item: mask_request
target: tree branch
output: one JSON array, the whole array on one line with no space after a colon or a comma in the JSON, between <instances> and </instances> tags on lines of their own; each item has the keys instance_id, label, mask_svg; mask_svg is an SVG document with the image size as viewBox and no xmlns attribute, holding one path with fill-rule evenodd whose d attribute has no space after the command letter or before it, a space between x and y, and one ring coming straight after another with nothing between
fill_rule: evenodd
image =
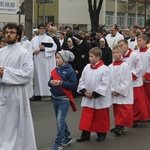
<instances>
[{"instance_id":1,"label":"tree branch","mask_svg":"<svg viewBox=\"0 0 150 150\"><path fill-rule=\"evenodd\" d=\"M97 14L99 14L103 3L103 0L99 0L99 2L97 10Z\"/></svg>"},{"instance_id":2,"label":"tree branch","mask_svg":"<svg viewBox=\"0 0 150 150\"><path fill-rule=\"evenodd\" d=\"M88 0L89 12L92 12L93 11L92 6L92 1L90 0Z\"/></svg>"},{"instance_id":3,"label":"tree branch","mask_svg":"<svg viewBox=\"0 0 150 150\"><path fill-rule=\"evenodd\" d=\"M94 12L96 12L96 8L97 0L94 0L94 2L93 6Z\"/></svg>"}]
</instances>

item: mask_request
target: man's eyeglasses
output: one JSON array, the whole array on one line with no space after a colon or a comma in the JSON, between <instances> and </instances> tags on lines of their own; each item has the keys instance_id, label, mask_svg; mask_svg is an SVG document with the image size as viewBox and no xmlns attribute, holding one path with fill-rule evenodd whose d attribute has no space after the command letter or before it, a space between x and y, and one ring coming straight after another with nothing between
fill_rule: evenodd
<instances>
[{"instance_id":1,"label":"man's eyeglasses","mask_svg":"<svg viewBox=\"0 0 150 150\"><path fill-rule=\"evenodd\" d=\"M11 32L6 31L5 34L16 34L18 32L10 31Z\"/></svg>"}]
</instances>

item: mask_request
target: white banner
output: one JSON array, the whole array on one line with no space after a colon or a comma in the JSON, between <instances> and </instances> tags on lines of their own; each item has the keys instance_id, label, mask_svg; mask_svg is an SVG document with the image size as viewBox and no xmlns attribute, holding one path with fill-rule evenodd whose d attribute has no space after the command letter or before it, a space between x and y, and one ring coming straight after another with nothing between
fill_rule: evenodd
<instances>
[{"instance_id":1,"label":"white banner","mask_svg":"<svg viewBox=\"0 0 150 150\"><path fill-rule=\"evenodd\" d=\"M24 14L24 0L0 0L0 14Z\"/></svg>"}]
</instances>

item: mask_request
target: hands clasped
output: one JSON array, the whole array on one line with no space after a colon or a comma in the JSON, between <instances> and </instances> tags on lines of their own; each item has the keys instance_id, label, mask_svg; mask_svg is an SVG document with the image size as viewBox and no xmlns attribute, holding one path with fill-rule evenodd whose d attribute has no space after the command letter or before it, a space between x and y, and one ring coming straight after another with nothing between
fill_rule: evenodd
<instances>
[{"instance_id":1,"label":"hands clasped","mask_svg":"<svg viewBox=\"0 0 150 150\"><path fill-rule=\"evenodd\" d=\"M51 80L50 83L52 86L59 86L61 81L59 80Z\"/></svg>"},{"instance_id":2,"label":"hands clasped","mask_svg":"<svg viewBox=\"0 0 150 150\"><path fill-rule=\"evenodd\" d=\"M0 67L0 76L2 76L4 72L4 67Z\"/></svg>"},{"instance_id":3,"label":"hands clasped","mask_svg":"<svg viewBox=\"0 0 150 150\"><path fill-rule=\"evenodd\" d=\"M91 92L86 91L84 94L85 96L91 99L94 98Z\"/></svg>"}]
</instances>

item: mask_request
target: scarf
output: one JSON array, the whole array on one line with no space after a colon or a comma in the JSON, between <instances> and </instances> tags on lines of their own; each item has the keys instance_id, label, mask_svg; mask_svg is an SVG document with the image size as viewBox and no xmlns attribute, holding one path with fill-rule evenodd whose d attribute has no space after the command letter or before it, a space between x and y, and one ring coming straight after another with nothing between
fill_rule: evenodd
<instances>
[{"instance_id":1,"label":"scarf","mask_svg":"<svg viewBox=\"0 0 150 150\"><path fill-rule=\"evenodd\" d=\"M96 69L102 66L103 65L104 65L103 61L102 60L100 61L95 65L92 65L91 63L90 67L92 69Z\"/></svg>"},{"instance_id":2,"label":"scarf","mask_svg":"<svg viewBox=\"0 0 150 150\"><path fill-rule=\"evenodd\" d=\"M132 50L130 48L127 52L127 54L123 54L123 58L125 58L129 57L132 52Z\"/></svg>"},{"instance_id":3,"label":"scarf","mask_svg":"<svg viewBox=\"0 0 150 150\"><path fill-rule=\"evenodd\" d=\"M113 62L113 66L121 65L124 61L122 60L116 60Z\"/></svg>"},{"instance_id":4,"label":"scarf","mask_svg":"<svg viewBox=\"0 0 150 150\"><path fill-rule=\"evenodd\" d=\"M145 52L149 49L148 48L146 45L144 48L140 49L140 52Z\"/></svg>"}]
</instances>

